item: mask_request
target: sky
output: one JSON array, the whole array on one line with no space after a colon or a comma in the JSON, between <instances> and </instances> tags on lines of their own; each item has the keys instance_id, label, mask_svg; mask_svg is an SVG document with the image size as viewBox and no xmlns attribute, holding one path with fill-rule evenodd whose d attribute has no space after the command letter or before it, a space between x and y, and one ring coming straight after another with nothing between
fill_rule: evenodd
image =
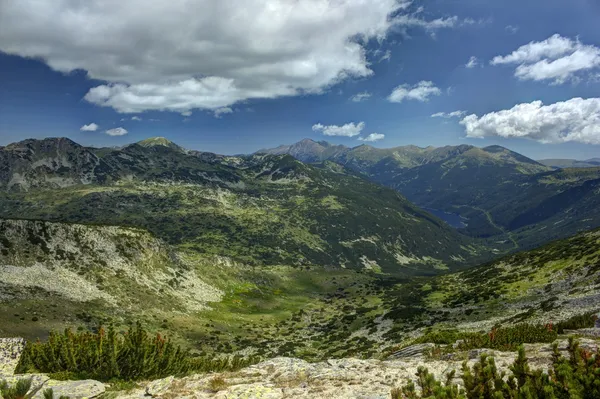
<instances>
[{"instance_id":1,"label":"sky","mask_svg":"<svg viewBox=\"0 0 600 399\"><path fill-rule=\"evenodd\" d=\"M23 139L64 136L86 146L118 146L160 135L188 148L225 154L247 153L308 138L352 146L366 144L384 148L403 145L434 146L466 144L481 146L499 144L533 158L600 158L600 28L600 3L596 0L506 0L501 2L482 0L130 0L0 0L0 146Z\"/></svg>"}]
</instances>

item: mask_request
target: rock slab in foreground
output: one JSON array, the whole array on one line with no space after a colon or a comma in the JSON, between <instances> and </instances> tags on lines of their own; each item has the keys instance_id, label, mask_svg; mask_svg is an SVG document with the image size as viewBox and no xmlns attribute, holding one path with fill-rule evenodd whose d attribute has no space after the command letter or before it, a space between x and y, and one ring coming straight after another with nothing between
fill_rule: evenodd
<instances>
[{"instance_id":1,"label":"rock slab in foreground","mask_svg":"<svg viewBox=\"0 0 600 399\"><path fill-rule=\"evenodd\" d=\"M94 380L66 381L48 380L43 386L41 390L37 392L33 399L44 399L43 391L49 388L53 389L54 398L57 399L63 396L67 396L71 399L79 399L94 398L99 396L105 392L105 388L104 384Z\"/></svg>"},{"instance_id":2,"label":"rock slab in foreground","mask_svg":"<svg viewBox=\"0 0 600 399\"><path fill-rule=\"evenodd\" d=\"M450 370L457 370L455 383L462 384L461 375L461 367L463 359L468 359L469 353L465 352L447 360L432 360L414 353L410 350L410 356L406 358L382 361L373 359L366 360L352 359L332 359L317 363L309 363L299 359L289 358L275 358L236 372L191 375L183 378L170 377L148 383L145 387L129 392L116 393L116 398L123 399L159 398L164 399L180 398L197 399L295 399L299 398L322 399L389 399L391 388L403 386L411 380L415 382L415 375L419 366L426 366L438 379L444 377ZM547 369L551 364L553 347L549 344L528 344L526 348L530 366L535 369ZM491 350L485 352L494 355L499 370L507 370L516 358L516 352L502 352ZM580 342L583 348L594 350L599 345L596 340L582 338ZM567 345L567 340L559 340L559 350L565 352ZM478 361L478 357L467 361L471 366Z\"/></svg>"}]
</instances>

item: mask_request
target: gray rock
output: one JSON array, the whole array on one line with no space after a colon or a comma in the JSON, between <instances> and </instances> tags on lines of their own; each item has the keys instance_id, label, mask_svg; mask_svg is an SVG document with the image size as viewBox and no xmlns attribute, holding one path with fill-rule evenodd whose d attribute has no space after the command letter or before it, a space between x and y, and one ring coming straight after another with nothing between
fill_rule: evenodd
<instances>
[{"instance_id":1,"label":"gray rock","mask_svg":"<svg viewBox=\"0 0 600 399\"><path fill-rule=\"evenodd\" d=\"M61 396L67 396L71 399L81 399L94 398L102 395L105 391L105 386L100 382L93 380L69 381L48 380L43 386L33 397L33 399L44 399L43 391L49 388L53 389L54 398L57 399Z\"/></svg>"},{"instance_id":2,"label":"gray rock","mask_svg":"<svg viewBox=\"0 0 600 399\"><path fill-rule=\"evenodd\" d=\"M145 393L148 395L153 397L158 396L167 392L174 380L174 376L170 376L165 378L153 381L149 383L146 387Z\"/></svg>"},{"instance_id":3,"label":"gray rock","mask_svg":"<svg viewBox=\"0 0 600 399\"><path fill-rule=\"evenodd\" d=\"M435 347L435 344L431 343L425 343L419 344L409 346L402 349L390 355L390 359L397 359L402 358L422 356L426 351L431 349Z\"/></svg>"},{"instance_id":4,"label":"gray rock","mask_svg":"<svg viewBox=\"0 0 600 399\"><path fill-rule=\"evenodd\" d=\"M18 363L26 342L24 338L0 338L0 375L12 375Z\"/></svg>"}]
</instances>

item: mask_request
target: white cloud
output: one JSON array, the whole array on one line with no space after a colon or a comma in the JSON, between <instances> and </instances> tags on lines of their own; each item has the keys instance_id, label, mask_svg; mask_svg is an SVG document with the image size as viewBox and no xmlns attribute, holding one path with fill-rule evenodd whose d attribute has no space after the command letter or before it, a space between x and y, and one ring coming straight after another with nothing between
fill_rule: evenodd
<instances>
[{"instance_id":1,"label":"white cloud","mask_svg":"<svg viewBox=\"0 0 600 399\"><path fill-rule=\"evenodd\" d=\"M147 110L163 110L181 113L195 109L215 110L249 99L268 99L321 92L347 78L369 76L373 73L370 67L365 44L370 40L383 41L390 31L417 28L432 32L439 29L454 27L459 21L457 16L430 20L409 13L410 0L191 0L184 1L160 0L88 0L84 2L67 0L20 0L16 1L0 1L0 51L25 57L35 57L44 61L54 70L66 73L79 69L86 71L88 77L108 82L88 90L85 100L124 113L135 113Z\"/></svg>"},{"instance_id":2,"label":"white cloud","mask_svg":"<svg viewBox=\"0 0 600 399\"><path fill-rule=\"evenodd\" d=\"M137 116L133 116L131 119L131 120L136 121L142 121L142 118Z\"/></svg>"},{"instance_id":3,"label":"white cloud","mask_svg":"<svg viewBox=\"0 0 600 399\"><path fill-rule=\"evenodd\" d=\"M397 17L397 22L398 20L400 26L405 27L417 27L422 28L428 31L433 31L438 29L447 28L452 28L458 25L460 22L457 16L454 16L446 18L440 18L433 20L428 21L421 18L416 14L401 15Z\"/></svg>"},{"instance_id":4,"label":"white cloud","mask_svg":"<svg viewBox=\"0 0 600 399\"><path fill-rule=\"evenodd\" d=\"M539 101L519 104L510 109L489 113L479 117L473 114L465 117L460 123L465 126L467 137L481 138L486 137L526 138L545 143L579 142L589 144L600 144L600 98L574 98L567 101L546 105Z\"/></svg>"},{"instance_id":5,"label":"white cloud","mask_svg":"<svg viewBox=\"0 0 600 399\"><path fill-rule=\"evenodd\" d=\"M401 85L395 88L388 98L389 102L401 102L406 99L411 100L415 100L424 102L428 101L430 96L438 96L441 94L441 90L430 81L422 81L413 86L407 85L408 84Z\"/></svg>"},{"instance_id":6,"label":"white cloud","mask_svg":"<svg viewBox=\"0 0 600 399\"><path fill-rule=\"evenodd\" d=\"M473 56L471 56L465 67L470 69L475 67L479 65L479 62L477 57Z\"/></svg>"},{"instance_id":7,"label":"white cloud","mask_svg":"<svg viewBox=\"0 0 600 399\"><path fill-rule=\"evenodd\" d=\"M515 76L521 80L550 81L555 84L561 84L571 80L576 81L580 78L580 74L600 67L600 48L592 45L585 45L578 41L555 34L544 41L538 42L531 42L518 48L510 54L505 56L495 56L491 62L492 65L511 64L517 64Z\"/></svg>"},{"instance_id":8,"label":"white cloud","mask_svg":"<svg viewBox=\"0 0 600 399\"><path fill-rule=\"evenodd\" d=\"M128 132L125 128L121 127L117 127L117 128L110 129L105 132L107 135L114 136L122 136L127 134Z\"/></svg>"},{"instance_id":9,"label":"white cloud","mask_svg":"<svg viewBox=\"0 0 600 399\"><path fill-rule=\"evenodd\" d=\"M330 125L323 125L319 123L312 126L312 130L317 132L318 131L322 132L325 136L336 136L353 137L359 135L365 127L365 122L360 122L356 124L351 122L343 125L344 126Z\"/></svg>"},{"instance_id":10,"label":"white cloud","mask_svg":"<svg viewBox=\"0 0 600 399\"><path fill-rule=\"evenodd\" d=\"M223 108L219 108L214 111L214 116L217 118L221 118L223 115L233 113L233 109L229 107L221 107Z\"/></svg>"},{"instance_id":11,"label":"white cloud","mask_svg":"<svg viewBox=\"0 0 600 399\"><path fill-rule=\"evenodd\" d=\"M358 93L349 98L352 100L350 101L357 102L361 102L369 99L372 95L371 93L367 92L361 92L363 93Z\"/></svg>"},{"instance_id":12,"label":"white cloud","mask_svg":"<svg viewBox=\"0 0 600 399\"><path fill-rule=\"evenodd\" d=\"M507 25L505 28L506 31L512 34L516 34L519 30L519 26Z\"/></svg>"},{"instance_id":13,"label":"white cloud","mask_svg":"<svg viewBox=\"0 0 600 399\"><path fill-rule=\"evenodd\" d=\"M365 137L359 137L358 140L363 141L369 142L373 142L381 140L385 138L385 135L383 134L376 133L372 133Z\"/></svg>"},{"instance_id":14,"label":"white cloud","mask_svg":"<svg viewBox=\"0 0 600 399\"><path fill-rule=\"evenodd\" d=\"M98 130L99 126L95 123L89 123L91 124L83 125L80 129L80 131L93 131L91 132Z\"/></svg>"},{"instance_id":15,"label":"white cloud","mask_svg":"<svg viewBox=\"0 0 600 399\"><path fill-rule=\"evenodd\" d=\"M459 111L448 112L450 113L441 112L435 113L431 115L431 117L436 118L436 117L441 118L445 118L447 119L455 117L460 117L464 116L467 112L466 111L458 110Z\"/></svg>"},{"instance_id":16,"label":"white cloud","mask_svg":"<svg viewBox=\"0 0 600 399\"><path fill-rule=\"evenodd\" d=\"M391 60L391 56L392 54L391 50L386 50L386 51L382 57L380 58L378 62L388 61Z\"/></svg>"}]
</instances>

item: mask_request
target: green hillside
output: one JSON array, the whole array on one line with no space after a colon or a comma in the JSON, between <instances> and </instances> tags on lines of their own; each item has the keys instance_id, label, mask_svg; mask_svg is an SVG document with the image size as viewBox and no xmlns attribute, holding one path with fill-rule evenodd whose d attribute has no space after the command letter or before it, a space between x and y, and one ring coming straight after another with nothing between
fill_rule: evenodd
<instances>
[{"instance_id":1,"label":"green hillside","mask_svg":"<svg viewBox=\"0 0 600 399\"><path fill-rule=\"evenodd\" d=\"M4 190L0 195L0 217L114 225L145 228L170 244L184 247L202 254L226 256L249 265L277 265L318 266L332 268L370 269L378 272L418 274L464 267L490 257L492 250L484 249L483 242L460 235L440 220L414 206L395 191L375 184L353 174L303 164L290 156L257 155L248 157L227 157L201 153L188 153L170 145L134 144L97 155L73 142L60 158L79 157L81 152L94 161L74 169L62 164L53 169L46 166L57 152L49 139L42 145L33 141L13 145L0 152L0 156L8 159L32 147L30 158L23 157L15 171L5 179ZM497 252L505 250L504 245L496 245ZM21 177L20 184L15 183L16 175Z\"/></svg>"}]
</instances>

